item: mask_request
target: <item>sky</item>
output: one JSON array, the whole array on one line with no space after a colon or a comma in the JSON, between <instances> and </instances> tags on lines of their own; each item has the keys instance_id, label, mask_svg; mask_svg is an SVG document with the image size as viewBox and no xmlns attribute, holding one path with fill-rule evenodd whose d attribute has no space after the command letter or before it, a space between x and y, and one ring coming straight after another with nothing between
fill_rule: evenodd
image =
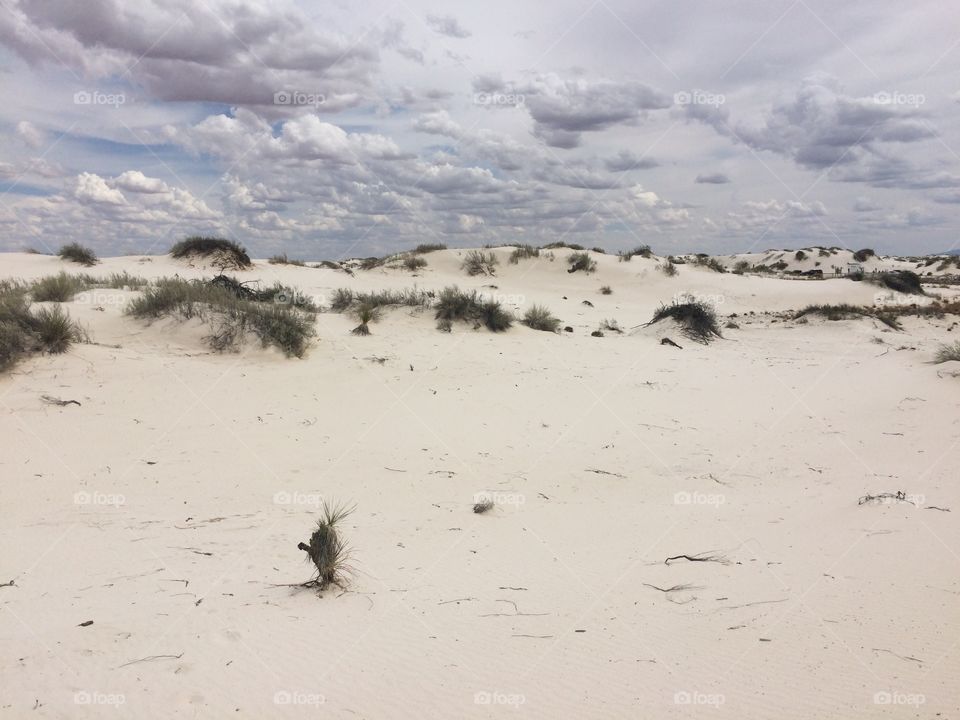
<instances>
[{"instance_id":1,"label":"sky","mask_svg":"<svg viewBox=\"0 0 960 720\"><path fill-rule=\"evenodd\" d=\"M327 259L380 255L431 242L457 247L563 241L615 250L650 244L659 253L707 252L717 254L824 245L906 254L948 251L960 245L960 2L952 1L710 0L558 0L554 2L484 2L220 0L0 0L0 250L52 250L75 240L104 255L164 252L185 235L216 235L238 241L258 258L285 252L292 258Z\"/></svg>"}]
</instances>

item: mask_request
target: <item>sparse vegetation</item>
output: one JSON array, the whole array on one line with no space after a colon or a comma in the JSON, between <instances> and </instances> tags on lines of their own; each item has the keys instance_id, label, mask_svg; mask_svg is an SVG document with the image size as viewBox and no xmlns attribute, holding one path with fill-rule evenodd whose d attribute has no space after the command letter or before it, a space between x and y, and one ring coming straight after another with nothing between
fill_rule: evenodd
<instances>
[{"instance_id":1,"label":"sparse vegetation","mask_svg":"<svg viewBox=\"0 0 960 720\"><path fill-rule=\"evenodd\" d=\"M357 308L355 314L360 324L351 331L352 335L365 336L370 335L369 323L378 319L380 314L379 308L364 304Z\"/></svg>"},{"instance_id":2,"label":"sparse vegetation","mask_svg":"<svg viewBox=\"0 0 960 720\"><path fill-rule=\"evenodd\" d=\"M417 254L426 254L447 249L447 245L440 243L429 244L428 242L424 244L420 244L412 251Z\"/></svg>"},{"instance_id":3,"label":"sparse vegetation","mask_svg":"<svg viewBox=\"0 0 960 720\"><path fill-rule=\"evenodd\" d=\"M74 262L86 266L91 266L96 265L99 261L95 253L91 250L75 242L62 246L58 253L59 257L64 260Z\"/></svg>"},{"instance_id":4,"label":"sparse vegetation","mask_svg":"<svg viewBox=\"0 0 960 720\"><path fill-rule=\"evenodd\" d=\"M512 264L518 264L521 259L534 258L539 257L540 253L540 249L530 245L522 245L513 250L509 258L509 262Z\"/></svg>"},{"instance_id":5,"label":"sparse vegetation","mask_svg":"<svg viewBox=\"0 0 960 720\"><path fill-rule=\"evenodd\" d=\"M146 289L140 297L134 299L126 309L126 313L136 318L151 320L167 317L182 319L197 318L209 324L213 329L207 340L212 349L218 351L237 349L248 332L258 337L264 347L275 346L288 356L302 357L314 332L312 314L303 311L292 304L241 298L230 288L212 282L192 281L175 278L160 280Z\"/></svg>"},{"instance_id":6,"label":"sparse vegetation","mask_svg":"<svg viewBox=\"0 0 960 720\"><path fill-rule=\"evenodd\" d=\"M281 265L292 265L302 267L306 266L303 260L292 259L294 260L289 259L287 255L285 253L281 254L275 255L268 259L268 264Z\"/></svg>"},{"instance_id":7,"label":"sparse vegetation","mask_svg":"<svg viewBox=\"0 0 960 720\"><path fill-rule=\"evenodd\" d=\"M690 339L703 344L707 344L715 338L722 337L718 325L714 309L708 303L693 300L684 302L675 301L668 305L662 305L655 313L648 326L666 319L673 319L681 328L681 332Z\"/></svg>"},{"instance_id":8,"label":"sparse vegetation","mask_svg":"<svg viewBox=\"0 0 960 720\"><path fill-rule=\"evenodd\" d=\"M795 253L794 257L796 261L802 261L806 259L807 255L803 250L799 250Z\"/></svg>"},{"instance_id":9,"label":"sparse vegetation","mask_svg":"<svg viewBox=\"0 0 960 720\"><path fill-rule=\"evenodd\" d=\"M678 271L676 266L672 259L668 258L668 259L659 265L658 268L664 275L668 277L672 277L676 275Z\"/></svg>"},{"instance_id":10,"label":"sparse vegetation","mask_svg":"<svg viewBox=\"0 0 960 720\"><path fill-rule=\"evenodd\" d=\"M707 268L716 272L722 273L726 273L726 267L720 262L717 259L704 254L698 254L694 262L696 265Z\"/></svg>"},{"instance_id":11,"label":"sparse vegetation","mask_svg":"<svg viewBox=\"0 0 960 720\"><path fill-rule=\"evenodd\" d=\"M831 321L836 321L854 318L867 317L876 319L893 329L900 329L900 324L892 313L882 311L871 307L842 304L829 305L815 304L806 307L795 314L792 319L798 320L809 315L816 315Z\"/></svg>"},{"instance_id":12,"label":"sparse vegetation","mask_svg":"<svg viewBox=\"0 0 960 720\"><path fill-rule=\"evenodd\" d=\"M352 308L367 306L374 309L405 306L410 307L427 306L433 297L432 291L424 291L415 289L374 291L368 292L356 292L348 288L341 288L334 291L331 301L331 312L343 312Z\"/></svg>"},{"instance_id":13,"label":"sparse vegetation","mask_svg":"<svg viewBox=\"0 0 960 720\"><path fill-rule=\"evenodd\" d=\"M906 294L925 294L922 287L920 276L909 270L895 270L891 271L878 273L869 277L869 281L887 288L894 291Z\"/></svg>"},{"instance_id":14,"label":"sparse vegetation","mask_svg":"<svg viewBox=\"0 0 960 720\"><path fill-rule=\"evenodd\" d=\"M528 327L535 330L554 332L558 332L560 325L560 320L553 316L546 307L538 305L534 305L526 311L521 322Z\"/></svg>"},{"instance_id":15,"label":"sparse vegetation","mask_svg":"<svg viewBox=\"0 0 960 720\"><path fill-rule=\"evenodd\" d=\"M233 242L222 238L193 236L176 243L170 250L170 255L176 259L209 259L212 265L222 270L231 269L241 270L250 268L252 263L245 249Z\"/></svg>"},{"instance_id":16,"label":"sparse vegetation","mask_svg":"<svg viewBox=\"0 0 960 720\"><path fill-rule=\"evenodd\" d=\"M600 324L600 330L603 331L613 332L618 334L622 334L623 330L615 319L604 319Z\"/></svg>"},{"instance_id":17,"label":"sparse vegetation","mask_svg":"<svg viewBox=\"0 0 960 720\"><path fill-rule=\"evenodd\" d=\"M853 253L853 259L857 262L864 262L870 258L876 255L875 251L870 248L863 248Z\"/></svg>"},{"instance_id":18,"label":"sparse vegetation","mask_svg":"<svg viewBox=\"0 0 960 720\"><path fill-rule=\"evenodd\" d=\"M934 362L938 364L950 361L960 361L960 341L957 341L952 344L944 344L939 347L935 356Z\"/></svg>"},{"instance_id":19,"label":"sparse vegetation","mask_svg":"<svg viewBox=\"0 0 960 720\"><path fill-rule=\"evenodd\" d=\"M85 333L60 306L44 307L33 313L28 295L28 286L22 282L0 281L0 371L8 370L21 360L32 354L43 352L52 353L66 352L71 343L85 340Z\"/></svg>"},{"instance_id":20,"label":"sparse vegetation","mask_svg":"<svg viewBox=\"0 0 960 720\"><path fill-rule=\"evenodd\" d=\"M475 329L483 326L493 332L505 331L512 325L513 315L503 308L499 302L481 299L475 291L463 292L454 285L443 289L438 295L434 317L438 320L438 329L449 331L454 321L473 322Z\"/></svg>"},{"instance_id":21,"label":"sparse vegetation","mask_svg":"<svg viewBox=\"0 0 960 720\"><path fill-rule=\"evenodd\" d=\"M567 259L569 266L568 273L574 273L580 271L587 273L593 272L596 268L596 262L585 252L574 252Z\"/></svg>"},{"instance_id":22,"label":"sparse vegetation","mask_svg":"<svg viewBox=\"0 0 960 720\"><path fill-rule=\"evenodd\" d=\"M635 256L640 256L644 258L650 258L652 255L652 251L649 245L643 245L627 251L620 251L618 254L618 262L628 262Z\"/></svg>"},{"instance_id":23,"label":"sparse vegetation","mask_svg":"<svg viewBox=\"0 0 960 720\"><path fill-rule=\"evenodd\" d=\"M601 286L600 291L599 289L600 294L605 295L609 295L613 292L610 286L604 285L606 286Z\"/></svg>"},{"instance_id":24,"label":"sparse vegetation","mask_svg":"<svg viewBox=\"0 0 960 720\"><path fill-rule=\"evenodd\" d=\"M498 263L496 256L491 252L485 253L481 251L474 250L468 252L461 266L470 276L483 275L495 275L495 268Z\"/></svg>"},{"instance_id":25,"label":"sparse vegetation","mask_svg":"<svg viewBox=\"0 0 960 720\"><path fill-rule=\"evenodd\" d=\"M309 560L315 568L315 576L303 586L314 587L322 591L332 584L343 588L351 571L349 565L350 549L340 532L340 524L355 510L355 506L337 505L323 501L322 514L308 543L299 543L297 548L306 552Z\"/></svg>"},{"instance_id":26,"label":"sparse vegetation","mask_svg":"<svg viewBox=\"0 0 960 720\"><path fill-rule=\"evenodd\" d=\"M74 275L62 272L57 275L44 277L34 281L30 287L30 293L34 302L70 302L77 293L96 288L121 289L136 289L144 286L149 282L143 278L132 276L127 273L114 273L107 277L98 278L87 274L80 274Z\"/></svg>"},{"instance_id":27,"label":"sparse vegetation","mask_svg":"<svg viewBox=\"0 0 960 720\"><path fill-rule=\"evenodd\" d=\"M741 275L746 272L750 269L750 263L746 260L740 260L735 263L732 271L736 274Z\"/></svg>"},{"instance_id":28,"label":"sparse vegetation","mask_svg":"<svg viewBox=\"0 0 960 720\"><path fill-rule=\"evenodd\" d=\"M407 271L414 272L428 266L426 259L413 255L408 255L402 261L402 265Z\"/></svg>"},{"instance_id":29,"label":"sparse vegetation","mask_svg":"<svg viewBox=\"0 0 960 720\"><path fill-rule=\"evenodd\" d=\"M585 249L583 245L559 241L552 243L543 245L540 249L546 250L561 249L569 249L577 251L582 251Z\"/></svg>"}]
</instances>

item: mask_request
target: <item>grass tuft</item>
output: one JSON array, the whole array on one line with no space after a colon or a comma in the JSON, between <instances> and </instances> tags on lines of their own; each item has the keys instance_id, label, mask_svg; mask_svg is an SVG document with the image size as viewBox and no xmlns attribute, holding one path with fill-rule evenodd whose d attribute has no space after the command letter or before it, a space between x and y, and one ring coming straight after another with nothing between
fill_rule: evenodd
<instances>
[{"instance_id":1,"label":"grass tuft","mask_svg":"<svg viewBox=\"0 0 960 720\"><path fill-rule=\"evenodd\" d=\"M176 243L170 250L170 255L176 259L210 258L212 264L222 270L229 269L247 269L251 267L252 263L245 249L233 242L222 238L193 236Z\"/></svg>"},{"instance_id":2,"label":"grass tuft","mask_svg":"<svg viewBox=\"0 0 960 720\"><path fill-rule=\"evenodd\" d=\"M485 253L481 251L474 250L468 252L461 266L470 276L483 275L495 275L495 268L498 263L496 256L491 252Z\"/></svg>"},{"instance_id":3,"label":"grass tuft","mask_svg":"<svg viewBox=\"0 0 960 720\"><path fill-rule=\"evenodd\" d=\"M690 339L703 344L707 344L715 338L722 337L717 321L715 311L709 304L699 301L679 302L675 301L669 305L663 305L656 311L648 326L669 318L677 322L681 327L681 332Z\"/></svg>"},{"instance_id":4,"label":"grass tuft","mask_svg":"<svg viewBox=\"0 0 960 720\"><path fill-rule=\"evenodd\" d=\"M526 311L521 322L531 329L550 332L558 332L560 325L560 320L553 316L550 311L546 307L538 305L534 305Z\"/></svg>"},{"instance_id":5,"label":"grass tuft","mask_svg":"<svg viewBox=\"0 0 960 720\"><path fill-rule=\"evenodd\" d=\"M299 543L298 548L306 552L309 560L315 568L315 576L304 585L323 590L332 585L344 588L351 570L349 564L350 549L340 533L340 524L355 510L355 506L348 506L340 504L331 504L324 501L321 515L308 543Z\"/></svg>"},{"instance_id":6,"label":"grass tuft","mask_svg":"<svg viewBox=\"0 0 960 720\"><path fill-rule=\"evenodd\" d=\"M960 361L960 341L956 341L952 345L948 344L944 344L939 347L935 356L934 362L938 364L950 361Z\"/></svg>"},{"instance_id":7,"label":"grass tuft","mask_svg":"<svg viewBox=\"0 0 960 720\"><path fill-rule=\"evenodd\" d=\"M77 243L71 243L61 247L58 254L61 259L77 263L86 266L91 266L96 265L99 261L97 257L93 251Z\"/></svg>"},{"instance_id":8,"label":"grass tuft","mask_svg":"<svg viewBox=\"0 0 960 720\"><path fill-rule=\"evenodd\" d=\"M454 321L470 322L474 324L475 329L483 326L493 332L505 331L511 327L514 318L511 313L503 308L499 302L481 299L475 291L463 292L455 286L448 286L441 291L437 299L435 317L438 321L438 329L448 331Z\"/></svg>"},{"instance_id":9,"label":"grass tuft","mask_svg":"<svg viewBox=\"0 0 960 720\"><path fill-rule=\"evenodd\" d=\"M521 245L514 249L509 257L509 262L512 264L518 264L520 260L539 257L540 253L540 249L530 245Z\"/></svg>"},{"instance_id":10,"label":"grass tuft","mask_svg":"<svg viewBox=\"0 0 960 720\"><path fill-rule=\"evenodd\" d=\"M568 257L567 261L569 265L568 273L574 273L580 271L587 273L593 272L596 268L596 262L585 252L574 252Z\"/></svg>"}]
</instances>

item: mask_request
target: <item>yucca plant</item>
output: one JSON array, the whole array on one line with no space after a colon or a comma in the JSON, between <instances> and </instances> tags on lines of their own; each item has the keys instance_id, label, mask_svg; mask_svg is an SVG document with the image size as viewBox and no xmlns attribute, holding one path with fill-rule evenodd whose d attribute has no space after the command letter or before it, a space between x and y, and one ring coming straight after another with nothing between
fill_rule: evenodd
<instances>
[{"instance_id":1,"label":"yucca plant","mask_svg":"<svg viewBox=\"0 0 960 720\"><path fill-rule=\"evenodd\" d=\"M361 324L354 328L351 332L353 335L366 336L370 335L369 323L378 319L379 315L378 309L368 304L364 304L356 309L356 316Z\"/></svg>"},{"instance_id":2,"label":"yucca plant","mask_svg":"<svg viewBox=\"0 0 960 720\"><path fill-rule=\"evenodd\" d=\"M352 572L349 564L350 548L341 536L339 529L340 523L354 511L355 507L342 504L334 504L323 501L322 516L317 523L317 527L311 535L309 543L299 543L297 548L307 553L309 561L314 565L317 575L304 583L303 587L313 587L322 590L333 584L341 588L345 586L346 576Z\"/></svg>"}]
</instances>

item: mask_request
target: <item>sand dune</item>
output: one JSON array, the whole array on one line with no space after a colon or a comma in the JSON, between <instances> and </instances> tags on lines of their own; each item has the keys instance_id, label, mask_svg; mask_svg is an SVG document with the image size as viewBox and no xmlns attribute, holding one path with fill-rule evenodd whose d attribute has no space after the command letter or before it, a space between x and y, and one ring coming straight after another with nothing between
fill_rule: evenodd
<instances>
[{"instance_id":1,"label":"sand dune","mask_svg":"<svg viewBox=\"0 0 960 720\"><path fill-rule=\"evenodd\" d=\"M356 319L327 311L316 316L317 337L302 360L248 342L238 354L209 351L200 321L145 323L122 314L134 290L88 290L64 305L94 340L63 355L33 357L0 379L2 545L0 603L3 717L98 717L119 710L134 717L657 717L954 717L960 706L960 555L958 461L960 363L930 363L939 344L956 339L955 317L903 317L899 332L874 319L795 321L786 313L814 303L874 304L878 286L849 280L793 281L681 265L675 278L657 271L662 258L596 256L595 273L567 273L566 250L511 265L502 247L495 277L467 277L460 267L465 250L435 251L418 273L386 267L352 272L256 262L241 278L293 285L326 306L335 290L476 288L519 314L535 303L548 307L573 332L541 333L518 324L499 334L459 325L439 333L429 308L388 309L367 338L350 335ZM290 587L311 575L297 544L308 537L324 497L357 504L342 529L354 550L352 583L322 593ZM710 346L687 341L668 325L644 327L658 306L684 295L711 302L729 328ZM157 256L108 258L87 273L210 278L211 269ZM0 277L29 280L77 268L50 256L11 254L0 257ZM470 511L478 493L497 501L488 514ZM626 331L589 334L611 318ZM899 491L905 496L858 503L863 496ZM894 295L889 302L929 304L933 299ZM944 286L930 291L954 300L958 291ZM53 406L43 396L80 403ZM683 349L660 345L667 334Z\"/></svg>"}]
</instances>

